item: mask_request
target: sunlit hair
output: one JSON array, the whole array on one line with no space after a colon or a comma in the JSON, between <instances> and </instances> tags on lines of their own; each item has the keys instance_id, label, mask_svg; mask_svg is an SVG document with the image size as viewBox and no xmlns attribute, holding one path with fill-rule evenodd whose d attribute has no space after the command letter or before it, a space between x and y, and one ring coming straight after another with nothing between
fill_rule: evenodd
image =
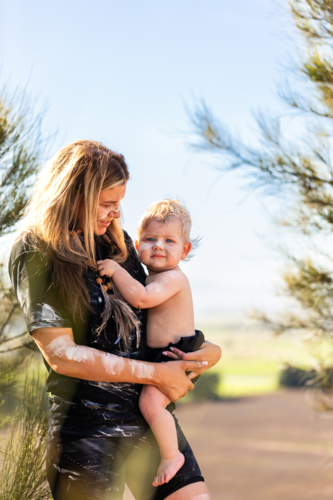
<instances>
[{"instance_id":1,"label":"sunlit hair","mask_svg":"<svg viewBox=\"0 0 333 500\"><path fill-rule=\"evenodd\" d=\"M123 156L114 152L99 142L83 140L69 144L58 152L39 172L23 221L23 228L18 237L31 245L38 251L48 255L52 260L53 277L61 292L66 304L70 304L70 309L74 318L83 318L90 304L88 291L82 273L90 267L97 272L94 229L98 205L99 196L102 190L109 189L125 184L129 177L128 169ZM120 263L127 259L127 249L119 219L114 218L104 234L100 238L115 250L112 258ZM78 208L82 203L84 208L84 239L76 232ZM110 301L106 300L106 306L110 306ZM109 296L105 293L105 300Z\"/></svg>"},{"instance_id":2,"label":"sunlit hair","mask_svg":"<svg viewBox=\"0 0 333 500\"><path fill-rule=\"evenodd\" d=\"M142 233L152 221L156 220L161 223L167 223L175 218L181 222L182 232L182 237L184 244L189 242L193 245L190 253L185 260L190 259L193 255L192 251L198 247L201 238L191 238L191 227L192 223L190 215L186 207L180 203L180 199L165 199L151 205L144 213L140 219L138 231L138 239L140 239Z\"/></svg>"}]
</instances>

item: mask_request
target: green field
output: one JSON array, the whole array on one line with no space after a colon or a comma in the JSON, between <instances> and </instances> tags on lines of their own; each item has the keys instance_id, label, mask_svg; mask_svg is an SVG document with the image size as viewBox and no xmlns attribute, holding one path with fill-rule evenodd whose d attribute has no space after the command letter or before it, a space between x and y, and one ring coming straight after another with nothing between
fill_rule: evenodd
<instances>
[{"instance_id":1,"label":"green field","mask_svg":"<svg viewBox=\"0 0 333 500\"><path fill-rule=\"evenodd\" d=\"M219 373L220 381L216 393L221 397L237 397L262 394L276 391L279 387L279 377L281 369L288 364L302 368L313 368L317 359L321 357L323 364L333 365L332 343L326 342L306 343L299 338L289 335L275 336L269 332L234 326L220 324L211 325L201 324L197 326L204 332L207 339L221 346L222 350L222 359L209 373ZM0 422L12 413L20 398L21 389L25 379L25 369L19 377L20 382L16 388L9 389L10 394L0 399ZM46 371L40 355L36 354L31 358L27 377L35 379L39 376L40 381L45 379ZM192 392L181 402L188 402L194 397Z\"/></svg>"},{"instance_id":2,"label":"green field","mask_svg":"<svg viewBox=\"0 0 333 500\"><path fill-rule=\"evenodd\" d=\"M221 379L218 391L220 397L234 397L261 394L276 391L279 386L279 375L282 368L288 364L302 368L312 368L315 364L315 357L321 357L324 363L332 365L332 344L325 342L305 342L298 337L289 335L275 336L269 332L233 328L229 328L222 325L200 325L207 339L221 346L222 350L222 360L211 370L218 372Z\"/></svg>"}]
</instances>

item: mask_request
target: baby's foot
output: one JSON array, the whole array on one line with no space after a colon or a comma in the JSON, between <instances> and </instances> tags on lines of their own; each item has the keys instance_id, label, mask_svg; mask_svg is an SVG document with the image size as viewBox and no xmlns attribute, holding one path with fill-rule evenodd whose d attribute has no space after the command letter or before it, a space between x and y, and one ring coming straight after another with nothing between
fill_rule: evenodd
<instances>
[{"instance_id":1,"label":"baby's foot","mask_svg":"<svg viewBox=\"0 0 333 500\"><path fill-rule=\"evenodd\" d=\"M184 455L178 451L178 453L175 457L168 459L162 459L158 468L157 474L152 484L157 487L158 486L168 482L174 477L177 472L182 466L185 460Z\"/></svg>"}]
</instances>

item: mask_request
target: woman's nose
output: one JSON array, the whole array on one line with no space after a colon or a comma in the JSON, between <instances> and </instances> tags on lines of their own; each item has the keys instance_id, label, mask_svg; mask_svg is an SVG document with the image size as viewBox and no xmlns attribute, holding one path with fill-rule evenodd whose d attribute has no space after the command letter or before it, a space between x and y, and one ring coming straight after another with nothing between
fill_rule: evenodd
<instances>
[{"instance_id":1,"label":"woman's nose","mask_svg":"<svg viewBox=\"0 0 333 500\"><path fill-rule=\"evenodd\" d=\"M121 214L120 210L120 206L116 207L118 208L114 208L108 212L108 215L113 218L119 218Z\"/></svg>"},{"instance_id":2,"label":"woman's nose","mask_svg":"<svg viewBox=\"0 0 333 500\"><path fill-rule=\"evenodd\" d=\"M120 210L117 211L113 211L108 214L113 218L117 219L120 218L121 212L120 214Z\"/></svg>"}]
</instances>

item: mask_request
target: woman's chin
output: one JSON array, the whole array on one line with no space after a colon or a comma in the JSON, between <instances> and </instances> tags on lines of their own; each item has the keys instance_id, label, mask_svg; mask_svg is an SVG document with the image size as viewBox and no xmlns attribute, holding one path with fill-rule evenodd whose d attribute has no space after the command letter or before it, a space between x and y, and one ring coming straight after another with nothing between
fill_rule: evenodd
<instances>
[{"instance_id":1,"label":"woman's chin","mask_svg":"<svg viewBox=\"0 0 333 500\"><path fill-rule=\"evenodd\" d=\"M95 227L94 233L99 236L105 234L107 229L107 226L103 227L96 226L98 227Z\"/></svg>"}]
</instances>

